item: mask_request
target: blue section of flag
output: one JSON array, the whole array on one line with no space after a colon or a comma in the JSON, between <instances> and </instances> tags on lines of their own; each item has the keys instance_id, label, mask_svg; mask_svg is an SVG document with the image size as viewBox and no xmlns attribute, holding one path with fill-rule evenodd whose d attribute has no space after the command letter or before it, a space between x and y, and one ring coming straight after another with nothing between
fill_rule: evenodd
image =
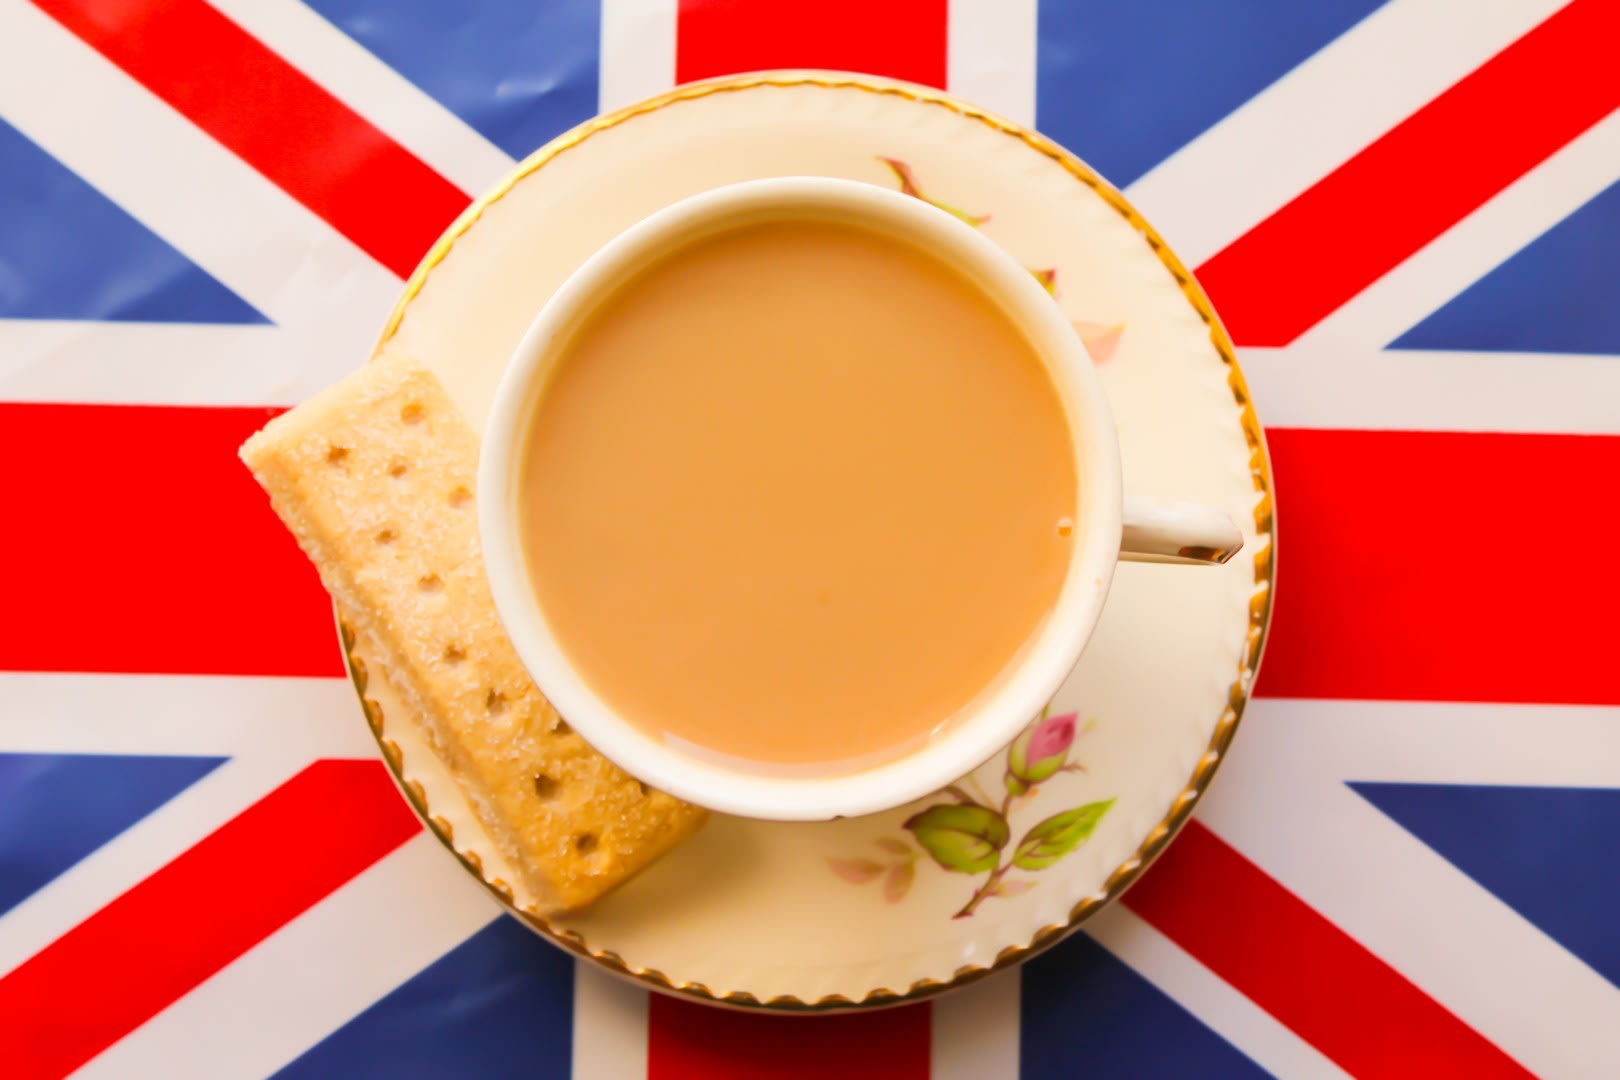
<instances>
[{"instance_id":1,"label":"blue section of flag","mask_svg":"<svg viewBox=\"0 0 1620 1080\"><path fill-rule=\"evenodd\" d=\"M307 4L513 157L521 158L565 130L592 117L597 112L600 44L600 0L556 0L546 3L513 3L503 0L307 0Z\"/></svg>"},{"instance_id":2,"label":"blue section of flag","mask_svg":"<svg viewBox=\"0 0 1620 1080\"><path fill-rule=\"evenodd\" d=\"M1040 0L1038 12L1037 127L1079 155L1118 187L1129 184L1379 7L1379 0L1314 0L1308 3L1281 3L1274 0L1180 0L1172 5L1156 0L1125 3L1114 0Z\"/></svg>"},{"instance_id":3,"label":"blue section of flag","mask_svg":"<svg viewBox=\"0 0 1620 1080\"><path fill-rule=\"evenodd\" d=\"M0 120L0 318L249 324L269 321L259 312L5 121Z\"/></svg>"},{"instance_id":4,"label":"blue section of flag","mask_svg":"<svg viewBox=\"0 0 1620 1080\"><path fill-rule=\"evenodd\" d=\"M574 961L510 917L498 917L478 933L377 1002L276 1074L279 1080L328 1080L333 1077L523 1077L527 1080L565 1079L570 1076Z\"/></svg>"},{"instance_id":5,"label":"blue section of flag","mask_svg":"<svg viewBox=\"0 0 1620 1080\"><path fill-rule=\"evenodd\" d=\"M0 753L0 915L7 911L218 766L223 758Z\"/></svg>"},{"instance_id":6,"label":"blue section of flag","mask_svg":"<svg viewBox=\"0 0 1620 1080\"><path fill-rule=\"evenodd\" d=\"M1020 1043L1020 1080L1063 1080L1091 1076L1159 1078L1176 1076L1205 1078L1266 1077L1267 1072L1083 932L1075 935L1022 968Z\"/></svg>"},{"instance_id":7,"label":"blue section of flag","mask_svg":"<svg viewBox=\"0 0 1620 1080\"><path fill-rule=\"evenodd\" d=\"M1598 354L1620 355L1620 301L1616 300L1616 286L1620 281L1620 185L1612 185L1393 342L1391 348Z\"/></svg>"},{"instance_id":8,"label":"blue section of flag","mask_svg":"<svg viewBox=\"0 0 1620 1080\"><path fill-rule=\"evenodd\" d=\"M1620 895L1620 861L1613 852L1620 833L1620 789L1560 788L1386 783L1352 783L1353 790L1616 985L1620 985L1620 933L1616 932L1614 908Z\"/></svg>"}]
</instances>

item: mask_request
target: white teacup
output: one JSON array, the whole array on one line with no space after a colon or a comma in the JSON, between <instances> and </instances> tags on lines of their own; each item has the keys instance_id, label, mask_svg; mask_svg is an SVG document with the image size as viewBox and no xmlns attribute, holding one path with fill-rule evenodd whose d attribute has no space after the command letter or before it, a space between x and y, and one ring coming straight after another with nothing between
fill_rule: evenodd
<instances>
[{"instance_id":1,"label":"white teacup","mask_svg":"<svg viewBox=\"0 0 1620 1080\"><path fill-rule=\"evenodd\" d=\"M1006 747L1049 701L1077 663L1096 625L1119 559L1222 563L1242 546L1242 534L1226 513L1199 505L1123 496L1118 437L1100 379L1067 317L1031 274L986 236L922 200L843 179L796 177L739 183L685 199L632 226L584 262L546 303L517 348L498 389L485 434L479 474L479 527L490 585L505 628L531 676L565 719L598 750L642 781L696 804L735 815L782 820L818 820L878 812L929 795L956 780ZM741 224L782 218L856 223L909 241L941 256L1000 302L1047 364L1069 420L1078 484L1072 559L1054 610L1013 665L985 692L971 710L903 756L859 771L823 776L766 775L734 768L669 744L617 715L567 661L531 586L520 504L530 425L550 370L573 335L619 282L682 245Z\"/></svg>"}]
</instances>

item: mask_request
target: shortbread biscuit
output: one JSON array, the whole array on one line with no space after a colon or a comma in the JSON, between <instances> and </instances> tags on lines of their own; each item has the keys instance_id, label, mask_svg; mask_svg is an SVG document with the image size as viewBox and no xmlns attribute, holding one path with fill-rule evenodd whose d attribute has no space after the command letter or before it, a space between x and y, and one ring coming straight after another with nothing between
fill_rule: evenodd
<instances>
[{"instance_id":1,"label":"shortbread biscuit","mask_svg":"<svg viewBox=\"0 0 1620 1080\"><path fill-rule=\"evenodd\" d=\"M480 555L474 498L478 437L429 371L399 360L379 360L271 422L242 446L241 456L270 495L272 504L316 566L343 614L380 653L383 676L412 711L490 834L544 910L561 911L586 905L676 845L702 823L704 812L645 786L599 755L566 725L530 681L498 619Z\"/></svg>"}]
</instances>

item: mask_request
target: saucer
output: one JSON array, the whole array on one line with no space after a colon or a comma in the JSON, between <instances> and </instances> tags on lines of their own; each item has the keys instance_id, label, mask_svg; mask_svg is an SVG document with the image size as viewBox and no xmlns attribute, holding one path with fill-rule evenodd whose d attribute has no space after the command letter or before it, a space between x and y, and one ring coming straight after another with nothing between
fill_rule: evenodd
<instances>
[{"instance_id":1,"label":"saucer","mask_svg":"<svg viewBox=\"0 0 1620 1080\"><path fill-rule=\"evenodd\" d=\"M1229 341L1192 276L1120 195L1074 157L1039 135L918 86L833 72L774 72L694 84L585 124L538 151L457 219L410 280L377 349L424 362L480 430L505 363L539 307L578 264L626 227L678 199L739 180L788 175L840 176L904 191L953 211L1005 247L1053 292L1098 365L1119 425L1126 491L1219 505L1245 528L1245 550L1225 567L1120 564L1105 613L1081 662L1047 711L1011 748L943 792L892 812L822 824L775 823L717 816L691 841L583 914L549 920L539 915L443 768L406 723L384 680L367 678L368 644L342 634L353 676L391 772L436 836L526 924L573 953L660 990L739 1007L821 1012L897 1004L963 985L1051 945L1127 888L1184 822L1227 751L1249 693L1269 618L1274 546L1269 469L1263 438Z\"/></svg>"}]
</instances>

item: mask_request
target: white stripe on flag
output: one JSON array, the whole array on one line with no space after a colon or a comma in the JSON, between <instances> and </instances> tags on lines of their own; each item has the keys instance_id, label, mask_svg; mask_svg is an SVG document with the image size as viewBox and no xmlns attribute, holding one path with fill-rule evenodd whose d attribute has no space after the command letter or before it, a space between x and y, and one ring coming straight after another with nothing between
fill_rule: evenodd
<instances>
[{"instance_id":1,"label":"white stripe on flag","mask_svg":"<svg viewBox=\"0 0 1620 1080\"><path fill-rule=\"evenodd\" d=\"M1035 124L1037 32L1037 0L949 0L947 48L947 83L949 92L1018 124Z\"/></svg>"},{"instance_id":2,"label":"white stripe on flag","mask_svg":"<svg viewBox=\"0 0 1620 1080\"><path fill-rule=\"evenodd\" d=\"M1288 699L1264 698L1250 703L1259 720L1251 727L1246 716L1237 759L1251 754L1250 736L1254 733L1255 755L1292 752L1309 745L1312 768L1336 784L1340 781L1397 782L1555 787L1620 787L1620 706ZM1213 787L1239 787L1223 779Z\"/></svg>"},{"instance_id":3,"label":"white stripe on flag","mask_svg":"<svg viewBox=\"0 0 1620 1080\"><path fill-rule=\"evenodd\" d=\"M509 155L309 7L294 0L211 0L212 5L317 83L469 195L477 194L509 171L514 161Z\"/></svg>"},{"instance_id":4,"label":"white stripe on flag","mask_svg":"<svg viewBox=\"0 0 1620 1080\"><path fill-rule=\"evenodd\" d=\"M675 84L677 0L602 0L598 104L602 113L615 110L670 89Z\"/></svg>"},{"instance_id":5,"label":"white stripe on flag","mask_svg":"<svg viewBox=\"0 0 1620 1080\"><path fill-rule=\"evenodd\" d=\"M0 319L0 397L7 401L204 406L289 406L300 402L364 361L370 347L329 364L294 364L289 358L327 356L331 344L320 326L212 325L91 321Z\"/></svg>"},{"instance_id":6,"label":"white stripe on flag","mask_svg":"<svg viewBox=\"0 0 1620 1080\"><path fill-rule=\"evenodd\" d=\"M987 1078L1018 1077L1020 1057L1021 980L1017 970L997 974L959 991L948 993L933 1000L931 1020L931 1080L983 1080Z\"/></svg>"},{"instance_id":7,"label":"white stripe on flag","mask_svg":"<svg viewBox=\"0 0 1620 1080\"><path fill-rule=\"evenodd\" d=\"M501 915L484 891L452 866L435 839L423 832L379 861L103 1053L74 1075L89 1078L164 1077L179 1080L256 1080L277 1070Z\"/></svg>"},{"instance_id":8,"label":"white stripe on flag","mask_svg":"<svg viewBox=\"0 0 1620 1080\"><path fill-rule=\"evenodd\" d=\"M578 1080L639 1080L646 1077L648 1068L648 992L627 979L611 974L588 963L577 962L574 986L572 1058L571 1075Z\"/></svg>"},{"instance_id":9,"label":"white stripe on flag","mask_svg":"<svg viewBox=\"0 0 1620 1080\"><path fill-rule=\"evenodd\" d=\"M1087 922L1084 928L1096 941L1272 1075L1293 1078L1342 1077L1347 1074L1323 1054L1176 945L1173 941L1118 903Z\"/></svg>"},{"instance_id":10,"label":"white stripe on flag","mask_svg":"<svg viewBox=\"0 0 1620 1080\"><path fill-rule=\"evenodd\" d=\"M1294 347L1376 348L1385 346L1620 178L1620 110L1616 110L1513 182L1485 204L1375 282L1296 340ZM1570 267L1570 273L1580 273L1583 268Z\"/></svg>"},{"instance_id":11,"label":"white stripe on flag","mask_svg":"<svg viewBox=\"0 0 1620 1080\"><path fill-rule=\"evenodd\" d=\"M266 758L301 764L321 757L370 758L378 754L349 681L339 678L148 675L0 672L0 752L183 755Z\"/></svg>"},{"instance_id":12,"label":"white stripe on flag","mask_svg":"<svg viewBox=\"0 0 1620 1080\"><path fill-rule=\"evenodd\" d=\"M1259 416L1266 425L1276 427L1610 434L1620 433L1620 359L1600 356L1374 349L1301 343L1284 349L1239 349L1239 356Z\"/></svg>"},{"instance_id":13,"label":"white stripe on flag","mask_svg":"<svg viewBox=\"0 0 1620 1080\"><path fill-rule=\"evenodd\" d=\"M315 215L31 4L0 8L0 115L186 256L278 324L320 322L328 336L327 356L365 356L400 284L394 276Z\"/></svg>"},{"instance_id":14,"label":"white stripe on flag","mask_svg":"<svg viewBox=\"0 0 1620 1080\"><path fill-rule=\"evenodd\" d=\"M1488 0L1460 5L1421 0L1392 0L1131 185L1126 193L1189 266L1196 267L1539 23L1563 4L1561 0Z\"/></svg>"},{"instance_id":15,"label":"white stripe on flag","mask_svg":"<svg viewBox=\"0 0 1620 1080\"><path fill-rule=\"evenodd\" d=\"M1544 706L1259 700L1251 703L1235 752L1199 808L1200 819L1287 888L1537 1075L1620 1075L1620 990L1353 791L1347 781L1406 778L1433 782L1540 785L1614 783L1620 743L1620 710L1566 709ZM1447 749L1462 756L1447 767Z\"/></svg>"}]
</instances>

